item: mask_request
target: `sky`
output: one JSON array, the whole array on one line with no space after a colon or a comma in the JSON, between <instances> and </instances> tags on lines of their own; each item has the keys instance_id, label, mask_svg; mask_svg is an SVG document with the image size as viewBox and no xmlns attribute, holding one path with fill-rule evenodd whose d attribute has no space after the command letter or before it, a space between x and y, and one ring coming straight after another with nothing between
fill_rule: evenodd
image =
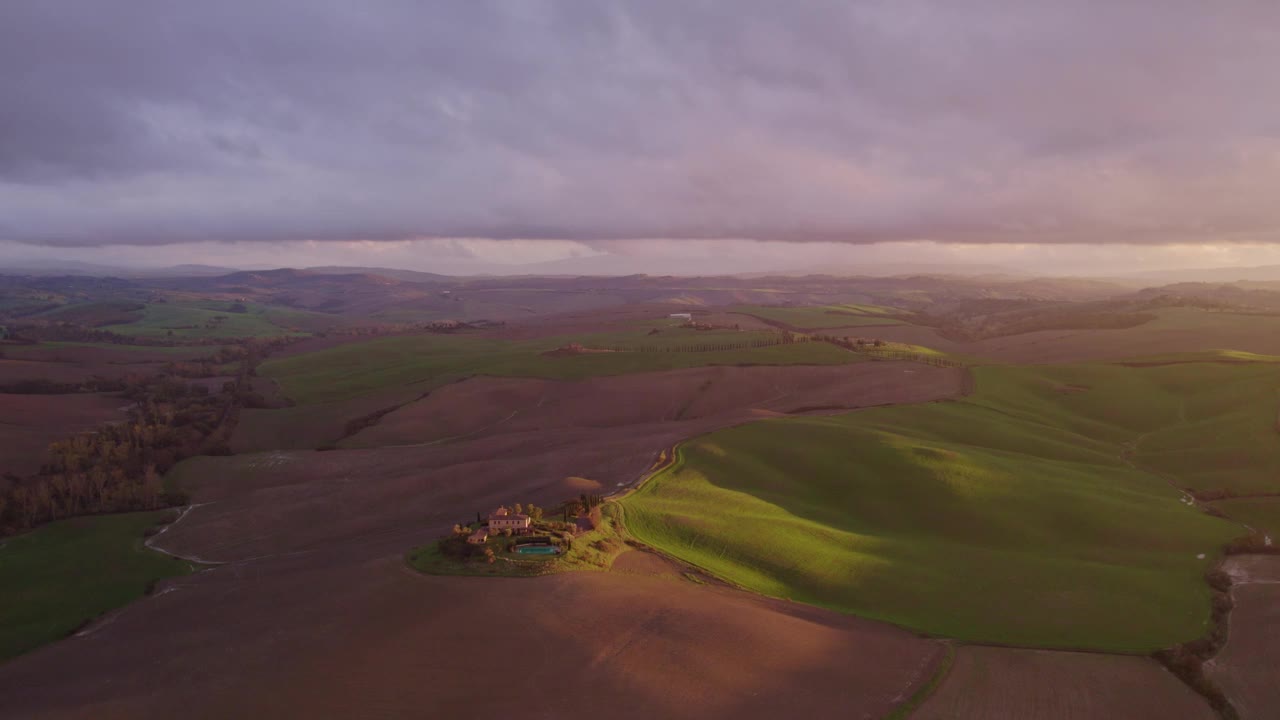
<instances>
[{"instance_id":1,"label":"sky","mask_svg":"<svg viewBox=\"0 0 1280 720\"><path fill-rule=\"evenodd\" d=\"M834 2L607 0L420 2L85 0L8 0L0 9L0 264L54 258L150 265L185 262L234 265L389 265L447 272L485 272L526 265L644 271L673 266L741 272L863 262L1025 265L1043 269L1202 266L1280 262L1271 247L1280 239L1280 100L1272 79L1280 61L1280 5L1269 0L880 1Z\"/></svg>"}]
</instances>

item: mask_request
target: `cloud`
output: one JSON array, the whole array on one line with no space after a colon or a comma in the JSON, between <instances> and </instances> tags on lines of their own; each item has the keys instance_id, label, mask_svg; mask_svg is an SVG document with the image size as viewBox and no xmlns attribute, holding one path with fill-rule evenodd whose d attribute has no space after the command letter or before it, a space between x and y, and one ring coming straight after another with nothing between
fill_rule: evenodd
<instances>
[{"instance_id":1,"label":"cloud","mask_svg":"<svg viewBox=\"0 0 1280 720\"><path fill-rule=\"evenodd\" d=\"M234 0L178 6L164 0L18 2L0 8L0 237L31 244L76 246L211 241L382 240L435 237L593 241L642 238L735 238L853 242L921 239L966 242L1265 242L1280 238L1280 110L1270 89L1280 50L1275 34L1280 6L1260 1L1119 0L1060 3L1019 0L814 2L550 1L440 3Z\"/></svg>"}]
</instances>

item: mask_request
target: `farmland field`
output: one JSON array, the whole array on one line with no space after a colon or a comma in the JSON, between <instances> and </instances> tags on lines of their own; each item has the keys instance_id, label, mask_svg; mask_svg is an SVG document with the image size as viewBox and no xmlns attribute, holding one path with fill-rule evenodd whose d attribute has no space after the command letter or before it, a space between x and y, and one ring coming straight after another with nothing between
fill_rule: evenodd
<instances>
[{"instance_id":1,"label":"farmland field","mask_svg":"<svg viewBox=\"0 0 1280 720\"><path fill-rule=\"evenodd\" d=\"M277 381L287 396L302 404L344 399L397 386L411 387L422 392L470 375L483 375L571 379L716 365L834 365L863 361L861 356L822 342L691 352L636 351L587 353L554 357L543 354L574 341L586 347L689 348L704 345L724 345L760 341L766 333L688 330L677 334L650 336L640 330L514 342L472 336L420 335L386 338L344 345L262 363L259 373Z\"/></svg>"},{"instance_id":2,"label":"farmland field","mask_svg":"<svg viewBox=\"0 0 1280 720\"><path fill-rule=\"evenodd\" d=\"M219 349L215 346L176 346L172 347L138 346L104 343L42 342L30 345L7 344L2 346L3 356L0 360L0 385L35 380L57 383L81 383L95 378L116 379L132 374L156 373L165 363L209 356Z\"/></svg>"},{"instance_id":3,"label":"farmland field","mask_svg":"<svg viewBox=\"0 0 1280 720\"><path fill-rule=\"evenodd\" d=\"M896 309L870 305L848 304L840 305L809 307L763 306L735 306L729 309L732 313L750 316L778 323L801 330L816 330L834 328L884 325L899 325L905 323L892 315L902 312Z\"/></svg>"},{"instance_id":4,"label":"farmland field","mask_svg":"<svg viewBox=\"0 0 1280 720\"><path fill-rule=\"evenodd\" d=\"M1214 720L1217 716L1202 698L1149 658L974 646L965 646L958 649L956 661L936 692L910 717L914 720L989 720L997 718L1025 718L1029 720L1088 720L1092 718L1124 718L1128 720L1164 720L1172 717L1187 720Z\"/></svg>"},{"instance_id":5,"label":"farmland field","mask_svg":"<svg viewBox=\"0 0 1280 720\"><path fill-rule=\"evenodd\" d=\"M1141 468L1146 460L1173 466L1169 437L1153 436L1130 461L1131 445L1166 422L1177 424L1183 407L1188 421L1258 423L1267 431L1272 419L1238 414L1194 393L1178 402L1193 377L1212 390L1215 382L1258 388L1257 368L1191 365L1144 369L1090 366L1039 369L981 368L976 396L954 403L874 409L837 417L771 420L711 433L682 445L682 460L624 500L627 527L642 540L745 587L951 637L1029 646L1145 652L1202 635L1209 625L1209 592L1202 579L1221 546L1243 528L1190 508L1166 479ZM1181 475L1195 480L1215 466L1220 455L1208 454L1197 466L1181 458ZM1242 483L1267 481L1243 466L1231 478ZM1263 449L1275 453L1275 437Z\"/></svg>"},{"instance_id":6,"label":"farmland field","mask_svg":"<svg viewBox=\"0 0 1280 720\"><path fill-rule=\"evenodd\" d=\"M153 544L205 568L141 551L145 523L104 530L126 516L89 516L8 538L0 553L0 625L23 635L0 668L0 696L11 715L36 718L222 716L528 714L754 718L810 714L888 719L1213 717L1203 697L1220 687L1248 718L1274 708L1274 577L1262 554L1227 557L1235 607L1225 617L1219 561L1246 523L1276 535L1280 522L1280 327L1273 316L1163 306L1138 292L1098 302L1157 320L1121 330L1053 330L996 336L1020 319L1067 316L1052 284L1028 283L1025 294L929 279L938 301L895 293L915 280L876 280L868 293L841 290L844 280L802 280L784 292L700 286L701 279L634 277L614 296L588 278L515 280L572 290L488 291L499 279L405 281L371 276L267 271L206 280L152 280L95 305L93 288L74 296L80 309L8 318L0 376L44 378L8 390L92 390L49 383L130 375L129 397L156 406L155 423L94 455L148 448L126 472L148 474L147 457L170 458L162 488L189 505ZM583 493L603 497L620 536L576 529L560 565L462 565L435 552L441 538L506 504L570 509ZM0 396L0 470L33 471L41 446L133 401L90 394ZM29 483L48 494L0 494L10 518L83 487L53 473L0 480L1 490ZM1182 642L1215 686L1166 670L1149 654ZM219 392L218 415L177 402L178 382ZM491 645L520 646L530 672L498 670ZM852 349L787 335L786 330L881 339ZM105 324L159 346L94 344ZM388 327L390 319L457 318L458 327ZM169 365L214 355L222 345L244 365ZM495 563L546 563L507 552L495 538ZM581 690L542 697L566 676ZM248 342L285 333L310 334L287 343ZM691 310L695 327L668 317ZM26 427L47 418L39 439Z\"/></svg>"},{"instance_id":7,"label":"farmland field","mask_svg":"<svg viewBox=\"0 0 1280 720\"><path fill-rule=\"evenodd\" d=\"M605 493L639 479L661 450L698 433L819 405L852 408L902 401L917 402L958 396L963 390L964 370L894 362L867 362L845 367L789 367L701 368L569 382L478 377L449 386L382 419L389 426L373 425L331 451L273 451L224 457L193 457L178 464L165 475L166 483L189 494L196 507L165 535L165 546L182 554L222 561L292 551L326 540L399 530L420 532L426 522L451 525L504 502L531 502L547 507L583 492ZM437 442L463 433L466 439Z\"/></svg>"},{"instance_id":8,"label":"farmland field","mask_svg":"<svg viewBox=\"0 0 1280 720\"><path fill-rule=\"evenodd\" d=\"M1230 697L1243 720L1280 717L1280 683L1276 683L1276 669L1280 663L1280 556L1238 556L1229 559L1226 569L1237 581L1231 591L1235 605L1230 616L1227 643L1207 665L1209 673Z\"/></svg>"},{"instance_id":9,"label":"farmland field","mask_svg":"<svg viewBox=\"0 0 1280 720\"><path fill-rule=\"evenodd\" d=\"M146 304L140 318L132 322L107 326L103 329L120 334L150 337L207 338L265 337L289 334L286 320L299 311L282 312L259 305L247 305L244 312L228 311L229 302L215 306L197 306L172 303Z\"/></svg>"},{"instance_id":10,"label":"farmland field","mask_svg":"<svg viewBox=\"0 0 1280 720\"><path fill-rule=\"evenodd\" d=\"M69 633L85 622L143 595L158 580L191 572L190 564L143 547L143 532L173 513L169 511L86 517L55 522L23 535L4 540L0 547L0 626L0 662Z\"/></svg>"},{"instance_id":11,"label":"farmland field","mask_svg":"<svg viewBox=\"0 0 1280 720\"><path fill-rule=\"evenodd\" d=\"M619 428L655 423L724 418L740 419L784 413L834 411L891 402L932 400L959 395L963 382L963 372L898 363L867 362L853 366L778 367L774 366L698 368L567 381L522 378L473 378L439 388L425 398L406 404L343 442L341 447L368 447L474 439L488 434L568 431L578 427Z\"/></svg>"},{"instance_id":12,"label":"farmland field","mask_svg":"<svg viewBox=\"0 0 1280 720\"><path fill-rule=\"evenodd\" d=\"M131 404L129 400L115 395L96 393L77 393L60 395L26 395L0 394L0 475L7 473L23 476L36 472L45 460L46 451L50 443L66 438L69 433L90 430L105 422L124 419L123 409Z\"/></svg>"},{"instance_id":13,"label":"farmland field","mask_svg":"<svg viewBox=\"0 0 1280 720\"><path fill-rule=\"evenodd\" d=\"M1156 319L1136 327L1120 329L1042 330L965 342L945 337L932 327L901 325L869 329L865 334L889 340L927 346L951 353L984 359L988 362L1037 364L1126 360L1173 354L1219 352L1280 355L1280 316L1207 311L1191 308L1168 308L1154 311Z\"/></svg>"},{"instance_id":14,"label":"farmland field","mask_svg":"<svg viewBox=\"0 0 1280 720\"><path fill-rule=\"evenodd\" d=\"M31 345L10 345L4 347L5 357L44 362L66 362L70 363L90 361L116 363L121 364L191 359L209 355L218 348L205 345L188 346L126 345L122 344L62 341L58 342L43 342Z\"/></svg>"}]
</instances>

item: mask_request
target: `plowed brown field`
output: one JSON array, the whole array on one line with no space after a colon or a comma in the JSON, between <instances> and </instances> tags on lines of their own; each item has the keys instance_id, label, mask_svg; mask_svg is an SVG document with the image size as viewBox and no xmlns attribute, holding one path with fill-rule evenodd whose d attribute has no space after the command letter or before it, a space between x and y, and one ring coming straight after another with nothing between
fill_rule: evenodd
<instances>
[{"instance_id":1,"label":"plowed brown field","mask_svg":"<svg viewBox=\"0 0 1280 720\"><path fill-rule=\"evenodd\" d=\"M30 380L45 380L58 383L73 383L86 381L96 377L115 379L132 374L146 375L156 373L165 363L212 355L218 348L207 346L195 346L188 348L150 348L135 346L85 345L45 345L7 346L4 358L0 358L0 385Z\"/></svg>"},{"instance_id":2,"label":"plowed brown field","mask_svg":"<svg viewBox=\"0 0 1280 720\"><path fill-rule=\"evenodd\" d=\"M991 720L999 718L1026 720L1098 720L1106 717L1129 720L1213 720L1217 717L1207 702L1150 658L990 647L964 646L958 649L954 665L933 695L911 716L912 720Z\"/></svg>"},{"instance_id":3,"label":"plowed brown field","mask_svg":"<svg viewBox=\"0 0 1280 720\"><path fill-rule=\"evenodd\" d=\"M591 717L644 718L772 718L804 715L878 719L928 679L941 654L938 644L883 625L653 573L587 572L523 579L422 576L405 568L397 551L434 535L421 529L413 533L364 539L347 545L232 564L178 580L76 636L0 666L0 691L6 718L312 718L491 717L505 712L533 718Z\"/></svg>"},{"instance_id":4,"label":"plowed brown field","mask_svg":"<svg viewBox=\"0 0 1280 720\"><path fill-rule=\"evenodd\" d=\"M563 381L517 378L475 378L439 388L423 399L406 405L343 443L343 447L369 447L434 442L504 433L580 428L606 428L660 422L686 421L720 417L731 423L751 419L741 412L752 410L790 412L854 408L893 403L921 402L958 395L958 371L913 364L874 362L842 366L794 367L709 367L667 372L593 378L579 381Z\"/></svg>"},{"instance_id":5,"label":"plowed brown field","mask_svg":"<svg viewBox=\"0 0 1280 720\"><path fill-rule=\"evenodd\" d=\"M29 475L37 471L45 460L47 445L79 431L90 430L105 422L125 419L123 408L129 405L130 401L111 394L22 395L0 394L0 474L11 472L19 476Z\"/></svg>"},{"instance_id":6,"label":"plowed brown field","mask_svg":"<svg viewBox=\"0 0 1280 720\"><path fill-rule=\"evenodd\" d=\"M1232 591L1234 606L1230 614L1227 643L1213 660L1206 664L1207 671L1232 701L1242 720L1257 720L1280 717L1280 598L1280 556L1246 556L1229 557L1225 568L1235 581Z\"/></svg>"}]
</instances>

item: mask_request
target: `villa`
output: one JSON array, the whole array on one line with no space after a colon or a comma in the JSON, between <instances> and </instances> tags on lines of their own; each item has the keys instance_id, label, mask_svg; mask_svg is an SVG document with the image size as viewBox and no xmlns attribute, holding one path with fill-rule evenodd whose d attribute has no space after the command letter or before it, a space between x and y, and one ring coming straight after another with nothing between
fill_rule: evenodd
<instances>
[{"instance_id":1,"label":"villa","mask_svg":"<svg viewBox=\"0 0 1280 720\"><path fill-rule=\"evenodd\" d=\"M516 534L528 533L531 528L531 518L527 514L513 514L505 507L499 507L495 512L489 515L487 531L492 534L508 530Z\"/></svg>"}]
</instances>

